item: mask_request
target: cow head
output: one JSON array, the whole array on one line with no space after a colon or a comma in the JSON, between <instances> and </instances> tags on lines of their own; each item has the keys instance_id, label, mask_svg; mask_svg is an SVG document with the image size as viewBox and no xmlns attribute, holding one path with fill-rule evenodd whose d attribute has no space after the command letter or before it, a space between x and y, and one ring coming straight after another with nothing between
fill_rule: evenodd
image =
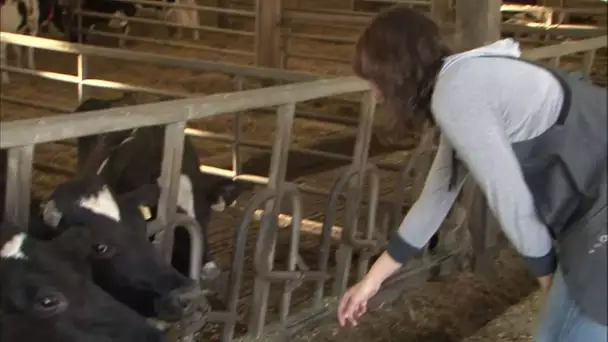
<instances>
[{"instance_id":1,"label":"cow head","mask_svg":"<svg viewBox=\"0 0 608 342\"><path fill-rule=\"evenodd\" d=\"M187 301L182 299L194 286L193 282L162 261L148 239L145 220L139 206L149 206L157 201L160 190L155 184L124 194L117 198L99 176L93 175L69 181L58 186L46 204L43 213L44 221L58 232L74 226L89 230L92 236L92 251L91 262L94 281L115 298L147 317L156 317L164 321L175 322L182 318L187 309Z\"/></svg>"},{"instance_id":2,"label":"cow head","mask_svg":"<svg viewBox=\"0 0 608 342\"><path fill-rule=\"evenodd\" d=\"M211 209L216 212L223 212L226 208L235 206L238 198L248 187L247 183L241 181L229 179L213 175L201 173L201 178L200 182L203 186L207 202L210 203Z\"/></svg>"},{"instance_id":3,"label":"cow head","mask_svg":"<svg viewBox=\"0 0 608 342\"><path fill-rule=\"evenodd\" d=\"M115 300L92 282L87 259L90 253L91 240L85 229L69 229L51 241L38 241L23 233L19 233L13 225L4 222L0 230L4 235L0 242L0 327L0 341L33 341L62 342L74 341L105 342L161 342L161 334L159 330L150 326L141 316Z\"/></svg>"}]
</instances>

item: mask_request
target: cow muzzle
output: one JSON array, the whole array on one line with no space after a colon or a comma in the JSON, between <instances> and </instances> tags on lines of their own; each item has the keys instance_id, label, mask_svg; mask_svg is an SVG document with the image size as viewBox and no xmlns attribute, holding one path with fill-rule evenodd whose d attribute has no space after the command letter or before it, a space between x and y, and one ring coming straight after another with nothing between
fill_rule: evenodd
<instances>
[{"instance_id":1,"label":"cow muzzle","mask_svg":"<svg viewBox=\"0 0 608 342\"><path fill-rule=\"evenodd\" d=\"M166 297L157 301L156 306L158 314L158 318L164 321L174 323L179 323L182 334L187 335L201 330L206 322L208 314L212 309L203 292L197 285L194 285L174 290Z\"/></svg>"}]
</instances>

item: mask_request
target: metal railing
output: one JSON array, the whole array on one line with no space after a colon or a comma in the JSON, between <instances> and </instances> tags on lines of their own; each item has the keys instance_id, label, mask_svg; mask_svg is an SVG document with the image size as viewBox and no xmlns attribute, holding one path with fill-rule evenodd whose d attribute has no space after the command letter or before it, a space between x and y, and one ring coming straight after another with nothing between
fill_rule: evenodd
<instances>
[{"instance_id":1,"label":"metal railing","mask_svg":"<svg viewBox=\"0 0 608 342\"><path fill-rule=\"evenodd\" d=\"M88 60L93 57L111 58L123 61L149 63L162 66L187 68L192 70L222 73L233 75L234 91L244 90L244 84L247 79L262 79L288 83L316 80L320 77L314 74L276 69L214 62L195 59L174 57L149 53L69 43L48 39L1 32L0 38L3 42L53 51L78 55L76 75L72 75L39 70L33 70L11 66L2 66L2 70L73 84L77 87L79 102L89 97L89 90L93 88L115 89L121 91L131 91L176 98L199 97L207 94L181 92L91 78L87 76L91 73ZM234 145L232 159L239 162L230 170L206 167L205 172L233 178L242 165L239 153L241 147L249 147L261 150L271 150L271 145L264 141L246 140L241 137L241 116L235 113L235 135L204 132L188 129L186 134L209 140L229 143ZM355 127L359 121L355 118L347 118L317 113L309 111L297 110L296 113L299 118L338 123ZM73 109L33 100L24 100L2 94L0 98L4 100L51 110L57 112L71 112ZM347 155L312 149L292 147L289 151L340 161L351 161L352 157ZM239 179L265 184L267 178L239 173ZM327 195L327 190L301 184L300 189L307 192ZM399 167L393 163L381 163L378 167L395 170Z\"/></svg>"}]
</instances>

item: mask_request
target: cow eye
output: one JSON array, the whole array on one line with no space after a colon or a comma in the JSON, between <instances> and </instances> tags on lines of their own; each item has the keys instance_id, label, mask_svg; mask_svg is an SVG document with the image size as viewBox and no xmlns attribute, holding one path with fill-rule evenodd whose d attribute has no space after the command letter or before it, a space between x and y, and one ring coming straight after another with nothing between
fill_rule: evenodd
<instances>
[{"instance_id":1,"label":"cow eye","mask_svg":"<svg viewBox=\"0 0 608 342\"><path fill-rule=\"evenodd\" d=\"M62 294L58 293L47 293L36 296L34 303L34 309L37 314L42 317L49 317L57 314L64 310L67 306L67 300Z\"/></svg>"},{"instance_id":2,"label":"cow eye","mask_svg":"<svg viewBox=\"0 0 608 342\"><path fill-rule=\"evenodd\" d=\"M96 244L94 245L93 246L93 251L99 256L107 256L109 255L111 250L109 246L105 244Z\"/></svg>"}]
</instances>

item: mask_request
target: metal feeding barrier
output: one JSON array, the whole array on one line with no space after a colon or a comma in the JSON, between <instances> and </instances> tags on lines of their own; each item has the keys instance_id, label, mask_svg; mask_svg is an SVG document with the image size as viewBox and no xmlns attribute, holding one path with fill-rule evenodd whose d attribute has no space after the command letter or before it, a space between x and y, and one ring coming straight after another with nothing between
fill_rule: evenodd
<instances>
[{"instance_id":1,"label":"metal feeding barrier","mask_svg":"<svg viewBox=\"0 0 608 342\"><path fill-rule=\"evenodd\" d=\"M0 131L0 148L8 150L6 189L6 217L24 225L28 222L34 150L38 144L161 124L165 127L164 150L160 182L161 192L158 219L149 226L150 233L158 233L164 255L170 255L172 234L167 234L177 224L187 227L193 242L198 239L196 223L185 221L176 212L176 205L185 128L188 121L276 105L276 132L272 146L272 154L266 186L249 201L236 232L232 263L229 276L227 310L213 311L206 317L208 322L223 323L222 341L231 342L238 319L238 296L241 285L247 234L255 210L263 206L264 213L257 239L254 258L255 280L248 336L257 337L272 331L298 327L335 309L325 301L323 286L328 279L333 279L333 296L341 296L349 282L364 275L372 257L384 248L387 234L395 229L402 212L402 205L409 187L400 185L394 192L394 206L387 208L378 207L378 168L369 161L369 146L375 109L375 103L366 83L354 77L341 77L242 91L80 113L65 114L48 117L43 120L27 119L2 123ZM314 268L304 263L298 252L302 207L301 193L295 185L285 181L285 176L297 103L310 100L341 95L350 93L363 93L360 105L360 119L351 165L338 179L330 192L320 239L318 260ZM466 224L473 216L463 214L469 209L476 190L472 186L453 211L444 228L459 247L449 252L431 253L423 257L421 262L393 276L380 294L380 298L417 280L422 281L428 278L432 270L449 264L469 250L459 243L461 234L469 234L474 258L480 258L491 241L492 231L485 227L475 230ZM539 60L554 60L568 54L585 52L584 72L590 72L595 50L606 47L606 36L525 51L524 58ZM419 187L427 171L419 159L432 156L434 131L429 130L420 147L410 155L409 161L402 166L399 184L415 183L414 188ZM292 220L290 246L286 269L276 270L273 263L277 236L277 219L285 201L291 202ZM117 51L56 42L52 44L44 39L1 33L2 42L32 46L42 43L60 50L83 54L85 51L115 56ZM335 271L328 266L332 225L338 209L337 193L347 192L346 203L347 218L342 232ZM270 284L279 283L284 287L277 326L266 325ZM315 289L311 306L296 313L291 313L291 295L301 284L312 284ZM358 227L366 180L371 180L367 211L371 220L363 230ZM192 260L199 259L192 265L191 276L196 276L200 266L201 244L192 245ZM356 277L350 277L350 268L355 252L360 253ZM200 322L186 322L186 332L199 328ZM153 58L148 55L126 54L126 58ZM180 63L172 58L166 63ZM80 75L79 83L86 79Z\"/></svg>"}]
</instances>

